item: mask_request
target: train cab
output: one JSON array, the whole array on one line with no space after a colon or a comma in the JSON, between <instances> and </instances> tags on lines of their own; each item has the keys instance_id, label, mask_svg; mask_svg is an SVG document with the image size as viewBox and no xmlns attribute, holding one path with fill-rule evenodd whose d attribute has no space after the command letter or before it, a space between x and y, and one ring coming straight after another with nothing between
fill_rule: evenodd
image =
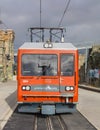
<instances>
[{"instance_id":1,"label":"train cab","mask_svg":"<svg viewBox=\"0 0 100 130\"><path fill-rule=\"evenodd\" d=\"M58 113L62 113L73 112L76 110L76 106L78 101L78 52L77 48L70 43L59 43L41 42L37 44L38 43L31 42L27 42L22 45L18 50L18 67L17 82L18 80L17 98L19 106L18 109L19 112L38 113L49 115Z\"/></svg>"}]
</instances>

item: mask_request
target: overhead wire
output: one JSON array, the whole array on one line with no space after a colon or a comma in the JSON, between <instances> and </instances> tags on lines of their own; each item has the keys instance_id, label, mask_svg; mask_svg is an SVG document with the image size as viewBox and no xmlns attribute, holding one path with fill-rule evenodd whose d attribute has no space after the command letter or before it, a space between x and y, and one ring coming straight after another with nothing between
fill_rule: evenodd
<instances>
[{"instance_id":1,"label":"overhead wire","mask_svg":"<svg viewBox=\"0 0 100 130\"><path fill-rule=\"evenodd\" d=\"M41 15L42 11L41 7L42 1L40 0L40 29L41 27Z\"/></svg>"},{"instance_id":2,"label":"overhead wire","mask_svg":"<svg viewBox=\"0 0 100 130\"><path fill-rule=\"evenodd\" d=\"M60 27L64 17L68 9L69 5L71 1L72 0L68 0L64 11L60 21L58 25L58 27Z\"/></svg>"},{"instance_id":3,"label":"overhead wire","mask_svg":"<svg viewBox=\"0 0 100 130\"><path fill-rule=\"evenodd\" d=\"M70 3L72 1L70 0L66 0L66 6L62 16L58 25L58 28L61 26L62 22L67 11ZM41 17L42 11L42 6L41 8L42 4L42 0L40 0L40 27L41 29L42 21L42 15ZM40 33L40 35L41 35L41 34Z\"/></svg>"}]
</instances>

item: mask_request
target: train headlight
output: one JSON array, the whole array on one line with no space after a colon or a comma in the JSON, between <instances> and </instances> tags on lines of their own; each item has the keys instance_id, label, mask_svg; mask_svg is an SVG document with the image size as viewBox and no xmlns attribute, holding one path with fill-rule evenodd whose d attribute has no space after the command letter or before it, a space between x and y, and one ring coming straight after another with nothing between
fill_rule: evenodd
<instances>
[{"instance_id":1,"label":"train headlight","mask_svg":"<svg viewBox=\"0 0 100 130\"><path fill-rule=\"evenodd\" d=\"M70 86L68 86L64 88L66 89L64 90L69 91L70 90Z\"/></svg>"},{"instance_id":2,"label":"train headlight","mask_svg":"<svg viewBox=\"0 0 100 130\"><path fill-rule=\"evenodd\" d=\"M26 90L28 91L32 88L30 86L26 86Z\"/></svg>"},{"instance_id":3,"label":"train headlight","mask_svg":"<svg viewBox=\"0 0 100 130\"><path fill-rule=\"evenodd\" d=\"M30 91L31 90L31 86L27 85L26 86L22 86L22 90L26 91Z\"/></svg>"},{"instance_id":4,"label":"train headlight","mask_svg":"<svg viewBox=\"0 0 100 130\"><path fill-rule=\"evenodd\" d=\"M44 43L43 47L46 48L48 48L48 43Z\"/></svg>"},{"instance_id":5,"label":"train headlight","mask_svg":"<svg viewBox=\"0 0 100 130\"><path fill-rule=\"evenodd\" d=\"M72 87L71 85L70 90L73 91L74 89L73 85Z\"/></svg>"},{"instance_id":6,"label":"train headlight","mask_svg":"<svg viewBox=\"0 0 100 130\"><path fill-rule=\"evenodd\" d=\"M26 87L24 86L23 85L22 90L26 90Z\"/></svg>"},{"instance_id":7,"label":"train headlight","mask_svg":"<svg viewBox=\"0 0 100 130\"><path fill-rule=\"evenodd\" d=\"M67 91L73 91L74 89L74 87L72 86L66 86L65 89Z\"/></svg>"},{"instance_id":8,"label":"train headlight","mask_svg":"<svg viewBox=\"0 0 100 130\"><path fill-rule=\"evenodd\" d=\"M50 42L48 45L49 48L52 48L53 46L52 42L51 44Z\"/></svg>"},{"instance_id":9,"label":"train headlight","mask_svg":"<svg viewBox=\"0 0 100 130\"><path fill-rule=\"evenodd\" d=\"M48 41L42 45L44 46L42 47L47 48L52 48L53 46L54 45L50 42Z\"/></svg>"}]
</instances>

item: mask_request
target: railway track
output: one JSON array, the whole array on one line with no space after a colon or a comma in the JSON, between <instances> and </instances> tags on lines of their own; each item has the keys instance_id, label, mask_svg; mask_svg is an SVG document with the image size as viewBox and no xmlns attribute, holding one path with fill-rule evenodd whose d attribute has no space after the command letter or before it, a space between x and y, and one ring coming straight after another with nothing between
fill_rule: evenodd
<instances>
[{"instance_id":1,"label":"railway track","mask_svg":"<svg viewBox=\"0 0 100 130\"><path fill-rule=\"evenodd\" d=\"M82 130L97 130L83 115L78 112L78 111L72 114L67 114L69 113L61 115L60 113L60 115L44 116L40 114L30 114L22 113L24 114L19 113L18 114L16 109L10 118L3 129L4 130L79 130L77 129Z\"/></svg>"},{"instance_id":2,"label":"railway track","mask_svg":"<svg viewBox=\"0 0 100 130\"><path fill-rule=\"evenodd\" d=\"M33 130L68 130L66 125L64 121L61 117L60 115L51 116L47 116L35 115L34 120L34 126Z\"/></svg>"}]
</instances>

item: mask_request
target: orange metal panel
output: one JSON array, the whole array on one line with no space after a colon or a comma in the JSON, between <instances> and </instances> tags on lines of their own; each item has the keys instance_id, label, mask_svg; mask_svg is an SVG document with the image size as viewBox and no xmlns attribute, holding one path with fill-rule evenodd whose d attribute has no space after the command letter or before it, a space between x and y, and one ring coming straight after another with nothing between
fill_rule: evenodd
<instances>
[{"instance_id":1,"label":"orange metal panel","mask_svg":"<svg viewBox=\"0 0 100 130\"><path fill-rule=\"evenodd\" d=\"M74 97L73 98L69 98L70 102L77 102L78 100L78 52L74 50L75 51L71 50L44 50L46 51L42 50L26 50L22 49L24 50L19 50L18 53L18 73L17 77L18 83L18 101L21 102L48 102L46 101L51 102L65 102L65 98L61 98L60 96L60 92L39 92L25 91L23 92L21 88L23 84L24 85L34 85L32 84L37 85L37 84L40 85L42 84L57 85L67 86L66 85L72 86L70 85L75 86L74 95ZM25 53L28 54L58 54L56 55L60 56L60 54L65 53L71 53L75 54L75 76L69 77L60 76L60 60L58 57L58 76L53 76L51 77L47 76L47 78L45 77L40 76L42 77L33 76L35 77L29 76L25 76L25 77L21 75L21 55ZM26 98L22 96L24 95L37 95L37 96L32 97L32 96ZM38 95L41 95L40 98ZM44 94L45 96L45 97L43 96ZM48 96L49 95L51 96Z\"/></svg>"}]
</instances>

